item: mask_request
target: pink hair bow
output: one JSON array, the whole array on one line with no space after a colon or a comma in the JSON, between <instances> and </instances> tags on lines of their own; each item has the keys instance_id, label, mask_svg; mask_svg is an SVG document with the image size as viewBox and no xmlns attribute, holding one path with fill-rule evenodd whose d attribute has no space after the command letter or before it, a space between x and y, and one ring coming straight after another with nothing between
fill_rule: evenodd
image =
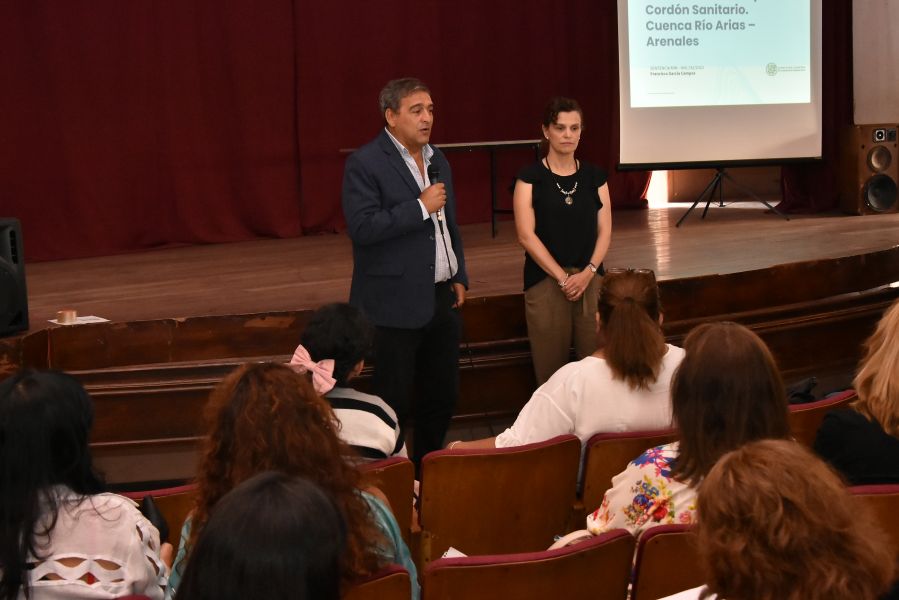
<instances>
[{"instance_id":1,"label":"pink hair bow","mask_svg":"<svg viewBox=\"0 0 899 600\"><path fill-rule=\"evenodd\" d=\"M291 367L298 368L299 372L312 372L312 382L315 389L319 394L323 395L335 387L336 381L333 377L334 366L335 362L333 359L325 359L318 362L313 361L310 354L303 345L299 345L289 363Z\"/></svg>"}]
</instances>

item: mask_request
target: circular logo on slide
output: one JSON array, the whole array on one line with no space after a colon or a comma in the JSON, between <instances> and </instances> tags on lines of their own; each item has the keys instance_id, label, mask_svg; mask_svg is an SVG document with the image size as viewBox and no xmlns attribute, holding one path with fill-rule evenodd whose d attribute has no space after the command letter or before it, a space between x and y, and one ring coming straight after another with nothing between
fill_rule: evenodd
<instances>
[{"instance_id":1,"label":"circular logo on slide","mask_svg":"<svg viewBox=\"0 0 899 600\"><path fill-rule=\"evenodd\" d=\"M766 66L766 71L767 75L772 76L776 75L778 71L778 66L774 63L768 63Z\"/></svg>"}]
</instances>

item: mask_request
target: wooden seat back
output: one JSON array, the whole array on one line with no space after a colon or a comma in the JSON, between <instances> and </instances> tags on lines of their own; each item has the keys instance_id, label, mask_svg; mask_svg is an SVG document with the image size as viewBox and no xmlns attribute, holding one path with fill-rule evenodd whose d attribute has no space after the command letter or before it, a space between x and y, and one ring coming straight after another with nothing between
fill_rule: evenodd
<instances>
[{"instance_id":1,"label":"wooden seat back","mask_svg":"<svg viewBox=\"0 0 899 600\"><path fill-rule=\"evenodd\" d=\"M677 432L672 429L595 434L587 442L584 456L583 485L581 500L584 510L592 511L599 507L605 493L611 486L611 479L625 469L629 463L649 448L672 442L677 438Z\"/></svg>"},{"instance_id":2,"label":"wooden seat back","mask_svg":"<svg viewBox=\"0 0 899 600\"><path fill-rule=\"evenodd\" d=\"M177 547L180 540L181 529L187 517L194 508L197 490L196 484L189 484L180 486L135 492L126 492L121 494L139 503L147 496L151 496L159 511L165 519L169 529L169 535L167 540L159 540L163 543L167 541Z\"/></svg>"},{"instance_id":3,"label":"wooden seat back","mask_svg":"<svg viewBox=\"0 0 899 600\"><path fill-rule=\"evenodd\" d=\"M792 434L795 439L810 448L813 446L816 435L826 413L833 409L846 405L858 398L854 390L847 390L818 401L800 404L794 404L789 406L789 422Z\"/></svg>"},{"instance_id":4,"label":"wooden seat back","mask_svg":"<svg viewBox=\"0 0 899 600\"><path fill-rule=\"evenodd\" d=\"M410 546L411 530L413 519L414 465L409 459L401 457L392 457L386 459L360 464L359 468L366 477L366 481L380 489L388 499L392 511L396 519L405 542Z\"/></svg>"},{"instance_id":5,"label":"wooden seat back","mask_svg":"<svg viewBox=\"0 0 899 600\"><path fill-rule=\"evenodd\" d=\"M580 441L574 435L565 435L543 442L505 449L442 450L430 453L423 458L421 469L421 565L440 557L450 545L468 555L526 552L546 549L553 541L553 536L565 533L575 496L580 450Z\"/></svg>"},{"instance_id":6,"label":"wooden seat back","mask_svg":"<svg viewBox=\"0 0 899 600\"><path fill-rule=\"evenodd\" d=\"M569 600L625 600L630 579L635 540L627 531L618 529L608 532L573 546L559 549L532 553L446 558L433 561L425 568L422 580L422 600L464 599L469 600L494 600L498 598L508 598L518 600L542 600L555 598Z\"/></svg>"},{"instance_id":7,"label":"wooden seat back","mask_svg":"<svg viewBox=\"0 0 899 600\"><path fill-rule=\"evenodd\" d=\"M408 600L411 596L411 581L408 571L397 565L389 565L370 577L351 586L342 596L343 600Z\"/></svg>"},{"instance_id":8,"label":"wooden seat back","mask_svg":"<svg viewBox=\"0 0 899 600\"><path fill-rule=\"evenodd\" d=\"M854 486L849 488L851 494L871 511L882 528L887 534L899 559L899 484L881 484L879 485L870 485Z\"/></svg>"},{"instance_id":9,"label":"wooden seat back","mask_svg":"<svg viewBox=\"0 0 899 600\"><path fill-rule=\"evenodd\" d=\"M631 600L654 600L705 584L694 532L691 525L672 524L656 526L644 531L637 542L637 546Z\"/></svg>"}]
</instances>

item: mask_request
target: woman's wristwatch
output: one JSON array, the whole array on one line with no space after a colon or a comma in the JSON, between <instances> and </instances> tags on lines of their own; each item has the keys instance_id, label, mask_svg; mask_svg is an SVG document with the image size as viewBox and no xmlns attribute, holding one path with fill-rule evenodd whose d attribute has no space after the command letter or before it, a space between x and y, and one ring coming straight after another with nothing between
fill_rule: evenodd
<instances>
[{"instance_id":1,"label":"woman's wristwatch","mask_svg":"<svg viewBox=\"0 0 899 600\"><path fill-rule=\"evenodd\" d=\"M587 267L592 273L596 274L598 269L598 267L591 262L589 263L588 263Z\"/></svg>"}]
</instances>

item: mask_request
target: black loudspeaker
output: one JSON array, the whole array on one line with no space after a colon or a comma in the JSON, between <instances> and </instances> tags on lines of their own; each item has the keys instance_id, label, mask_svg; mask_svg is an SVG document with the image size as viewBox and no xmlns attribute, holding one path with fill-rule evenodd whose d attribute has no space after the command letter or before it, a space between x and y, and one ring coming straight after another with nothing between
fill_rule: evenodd
<instances>
[{"instance_id":1,"label":"black loudspeaker","mask_svg":"<svg viewBox=\"0 0 899 600\"><path fill-rule=\"evenodd\" d=\"M28 329L29 325L23 249L20 222L16 219L0 219L0 337Z\"/></svg>"},{"instance_id":2,"label":"black loudspeaker","mask_svg":"<svg viewBox=\"0 0 899 600\"><path fill-rule=\"evenodd\" d=\"M840 169L840 206L845 213L863 215L899 212L899 196L897 196L897 181L899 181L899 152L897 144L897 125L855 125L845 131L841 144L842 159Z\"/></svg>"}]
</instances>

